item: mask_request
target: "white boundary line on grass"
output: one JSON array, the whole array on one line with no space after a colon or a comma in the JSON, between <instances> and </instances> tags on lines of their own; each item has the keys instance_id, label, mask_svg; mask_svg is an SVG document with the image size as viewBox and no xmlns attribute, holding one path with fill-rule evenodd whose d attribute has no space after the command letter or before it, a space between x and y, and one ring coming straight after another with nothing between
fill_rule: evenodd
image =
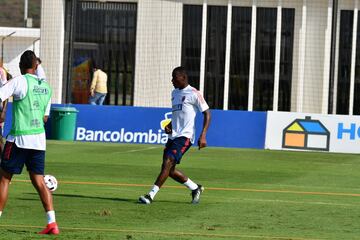
<instances>
[{"instance_id":1,"label":"white boundary line on grass","mask_svg":"<svg viewBox=\"0 0 360 240\"><path fill-rule=\"evenodd\" d=\"M84 228L64 227L60 227L61 230L80 231L89 231L94 232L98 231L103 232L115 232L130 233L147 234L166 235L189 236L217 237L230 238L243 238L266 239L278 239L307 240L322 240L320 239L309 238L289 237L264 236L258 235L251 235L229 234L209 234L205 233L183 232L171 232L155 231L143 230L121 229L96 228ZM32 228L41 229L42 227L40 226L22 225L0 224L0 227L17 228Z\"/></svg>"},{"instance_id":2,"label":"white boundary line on grass","mask_svg":"<svg viewBox=\"0 0 360 240\"><path fill-rule=\"evenodd\" d=\"M149 147L147 148L134 150L130 150L122 152L114 152L117 153L128 153L139 152L149 150L159 148L157 147Z\"/></svg>"}]
</instances>

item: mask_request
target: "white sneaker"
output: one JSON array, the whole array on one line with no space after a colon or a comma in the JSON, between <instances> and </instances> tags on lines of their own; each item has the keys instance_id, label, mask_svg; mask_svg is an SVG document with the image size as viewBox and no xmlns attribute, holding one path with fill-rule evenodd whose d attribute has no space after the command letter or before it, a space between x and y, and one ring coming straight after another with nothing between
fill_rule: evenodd
<instances>
[{"instance_id":1,"label":"white sneaker","mask_svg":"<svg viewBox=\"0 0 360 240\"><path fill-rule=\"evenodd\" d=\"M198 204L200 201L200 197L202 193L205 189L202 185L198 185L198 188L192 191L191 196L192 194L192 204Z\"/></svg>"},{"instance_id":2,"label":"white sneaker","mask_svg":"<svg viewBox=\"0 0 360 240\"><path fill-rule=\"evenodd\" d=\"M140 196L139 201L140 203L145 204L150 204L152 203L152 199L149 194L145 194L147 195Z\"/></svg>"}]
</instances>

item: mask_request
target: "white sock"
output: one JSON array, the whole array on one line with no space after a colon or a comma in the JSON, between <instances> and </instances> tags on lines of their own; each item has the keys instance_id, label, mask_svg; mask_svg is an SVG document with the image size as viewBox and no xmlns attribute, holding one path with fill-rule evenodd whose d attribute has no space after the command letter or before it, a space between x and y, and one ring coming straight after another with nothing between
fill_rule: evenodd
<instances>
[{"instance_id":1,"label":"white sock","mask_svg":"<svg viewBox=\"0 0 360 240\"><path fill-rule=\"evenodd\" d=\"M153 185L153 186L150 192L149 193L149 194L152 200L153 198L154 200L155 195L156 195L160 188L156 185Z\"/></svg>"},{"instance_id":2,"label":"white sock","mask_svg":"<svg viewBox=\"0 0 360 240\"><path fill-rule=\"evenodd\" d=\"M49 211L45 214L47 214L47 218L48 224L55 222L56 222L55 215L55 211L51 210L53 211Z\"/></svg>"},{"instance_id":3,"label":"white sock","mask_svg":"<svg viewBox=\"0 0 360 240\"><path fill-rule=\"evenodd\" d=\"M0 211L0 218L2 214L2 211Z\"/></svg>"},{"instance_id":4,"label":"white sock","mask_svg":"<svg viewBox=\"0 0 360 240\"><path fill-rule=\"evenodd\" d=\"M194 190L198 188L198 185L195 183L189 178L188 179L185 183L182 183L188 188L191 190Z\"/></svg>"}]
</instances>

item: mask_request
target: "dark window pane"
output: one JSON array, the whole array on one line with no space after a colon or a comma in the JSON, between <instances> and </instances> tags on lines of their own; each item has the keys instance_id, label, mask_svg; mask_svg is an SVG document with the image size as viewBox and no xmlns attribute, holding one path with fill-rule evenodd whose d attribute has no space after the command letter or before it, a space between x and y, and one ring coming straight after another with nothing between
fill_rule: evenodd
<instances>
[{"instance_id":1,"label":"dark window pane","mask_svg":"<svg viewBox=\"0 0 360 240\"><path fill-rule=\"evenodd\" d=\"M353 114L356 115L360 115L360 24L358 24L357 34L356 55L355 75L354 98ZM358 15L358 23L360 20L360 15Z\"/></svg>"},{"instance_id":2,"label":"dark window pane","mask_svg":"<svg viewBox=\"0 0 360 240\"><path fill-rule=\"evenodd\" d=\"M273 99L274 77L275 57L276 35L276 30L277 12L276 8L257 8L257 21L256 44L255 72L254 87L254 97L253 110L263 111L272 110L273 106Z\"/></svg>"},{"instance_id":3,"label":"dark window pane","mask_svg":"<svg viewBox=\"0 0 360 240\"><path fill-rule=\"evenodd\" d=\"M199 90L200 67L201 51L202 18L202 5L184 5L183 10L183 21L182 44L182 64L186 69L188 74L190 86L191 85Z\"/></svg>"},{"instance_id":4,"label":"dark window pane","mask_svg":"<svg viewBox=\"0 0 360 240\"><path fill-rule=\"evenodd\" d=\"M281 38L280 67L279 84L278 107L278 111L290 111L291 105L291 97L292 75L292 71L293 49L294 27L295 9L282 9L282 29Z\"/></svg>"},{"instance_id":5,"label":"dark window pane","mask_svg":"<svg viewBox=\"0 0 360 240\"><path fill-rule=\"evenodd\" d=\"M207 14L207 34L206 49L205 84L205 98L209 104L210 108L221 109L223 108L224 82L225 58L226 32L227 11L227 7L221 6L208 6Z\"/></svg>"},{"instance_id":6,"label":"dark window pane","mask_svg":"<svg viewBox=\"0 0 360 240\"><path fill-rule=\"evenodd\" d=\"M106 72L108 76L108 93L104 104L119 105L133 105L133 97L135 54L136 20L137 5L130 3L106 3L79 1L76 8L75 27L72 59L64 59L72 62L72 74L71 85L72 103L88 103L89 87L91 82L93 62L102 67L102 70Z\"/></svg>"},{"instance_id":7,"label":"dark window pane","mask_svg":"<svg viewBox=\"0 0 360 240\"><path fill-rule=\"evenodd\" d=\"M336 114L349 114L349 106L350 84L351 60L352 43L353 15L353 11L345 10L341 10L340 27L340 33L339 50L338 73L337 96L337 105Z\"/></svg>"},{"instance_id":8,"label":"dark window pane","mask_svg":"<svg viewBox=\"0 0 360 240\"><path fill-rule=\"evenodd\" d=\"M231 45L230 68L229 96L229 101L228 108L234 110L247 110L248 104L248 97L249 75L250 52L251 38L251 23L252 9L249 7L233 7L232 12L232 34Z\"/></svg>"}]
</instances>

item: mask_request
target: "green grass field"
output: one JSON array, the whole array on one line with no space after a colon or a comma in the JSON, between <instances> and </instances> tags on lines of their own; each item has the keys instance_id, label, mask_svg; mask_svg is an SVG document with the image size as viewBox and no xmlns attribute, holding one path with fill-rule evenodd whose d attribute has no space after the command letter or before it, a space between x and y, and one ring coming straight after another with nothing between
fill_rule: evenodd
<instances>
[{"instance_id":1,"label":"green grass field","mask_svg":"<svg viewBox=\"0 0 360 240\"><path fill-rule=\"evenodd\" d=\"M57 177L60 186L54 194L57 221L62 232L60 236L40 236L35 233L45 227L46 219L41 204L35 191L30 184L25 169L22 175L15 177L11 185L9 200L0 222L0 239L172 239L328 239L360 239L360 155L239 149L209 148L199 151L194 146L184 157L179 167L195 181L203 184L206 188L199 205L190 205L190 192L184 187L169 179L160 191L152 205L142 205L137 203L138 196L148 192L160 169L163 146L151 145L136 145L48 141L46 172Z\"/></svg>"}]
</instances>

